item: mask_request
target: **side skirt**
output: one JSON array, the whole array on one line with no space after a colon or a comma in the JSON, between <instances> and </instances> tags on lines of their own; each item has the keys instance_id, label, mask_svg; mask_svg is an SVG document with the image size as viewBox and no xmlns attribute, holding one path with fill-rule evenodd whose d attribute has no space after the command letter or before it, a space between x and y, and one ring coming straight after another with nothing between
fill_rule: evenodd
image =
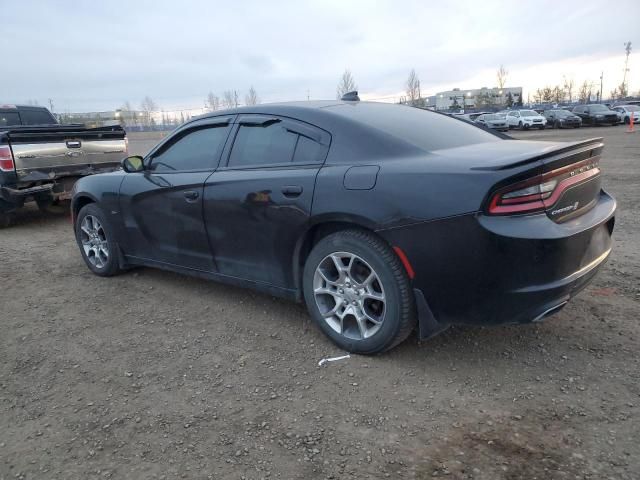
<instances>
[{"instance_id":1,"label":"side skirt","mask_svg":"<svg viewBox=\"0 0 640 480\"><path fill-rule=\"evenodd\" d=\"M124 268L129 268L135 266L142 266L160 269L226 284L254 290L278 297L296 301L299 297L297 289L288 289L272 285L267 283L248 280L218 273L193 269L157 261L128 255L124 255L122 259Z\"/></svg>"}]
</instances>

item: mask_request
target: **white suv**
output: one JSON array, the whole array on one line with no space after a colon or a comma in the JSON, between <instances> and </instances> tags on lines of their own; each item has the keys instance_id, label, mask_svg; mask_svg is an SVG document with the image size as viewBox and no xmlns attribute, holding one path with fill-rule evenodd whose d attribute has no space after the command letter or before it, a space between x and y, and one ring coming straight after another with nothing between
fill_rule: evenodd
<instances>
[{"instance_id":1,"label":"white suv","mask_svg":"<svg viewBox=\"0 0 640 480\"><path fill-rule=\"evenodd\" d=\"M543 116L532 110L512 110L508 112L506 117L509 128L515 128L524 129L535 128L544 129L546 125L547 121Z\"/></svg>"},{"instance_id":2,"label":"white suv","mask_svg":"<svg viewBox=\"0 0 640 480\"><path fill-rule=\"evenodd\" d=\"M621 106L612 107L614 111L618 112L620 121L626 123L624 124L629 124L630 122L631 115L633 115L633 123L640 123L640 105L619 105Z\"/></svg>"}]
</instances>

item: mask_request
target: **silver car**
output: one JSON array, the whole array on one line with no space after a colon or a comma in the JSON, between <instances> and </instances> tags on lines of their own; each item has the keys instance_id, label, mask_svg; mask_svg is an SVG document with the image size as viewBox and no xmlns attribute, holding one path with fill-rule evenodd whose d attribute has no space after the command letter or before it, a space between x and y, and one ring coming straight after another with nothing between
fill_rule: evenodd
<instances>
[{"instance_id":1,"label":"silver car","mask_svg":"<svg viewBox=\"0 0 640 480\"><path fill-rule=\"evenodd\" d=\"M475 119L475 123L476 123L490 129L501 131L508 131L509 128L506 120L506 116L501 114L482 114Z\"/></svg>"}]
</instances>

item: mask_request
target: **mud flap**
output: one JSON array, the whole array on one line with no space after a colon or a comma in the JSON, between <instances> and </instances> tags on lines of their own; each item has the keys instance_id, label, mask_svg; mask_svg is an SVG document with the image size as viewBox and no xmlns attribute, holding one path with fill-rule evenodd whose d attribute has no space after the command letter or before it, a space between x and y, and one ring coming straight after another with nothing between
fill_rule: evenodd
<instances>
[{"instance_id":1,"label":"mud flap","mask_svg":"<svg viewBox=\"0 0 640 480\"><path fill-rule=\"evenodd\" d=\"M413 289L418 315L418 336L420 341L434 336L447 329L450 325L440 323L436 320L432 312L427 303L422 291L418 289Z\"/></svg>"}]
</instances>

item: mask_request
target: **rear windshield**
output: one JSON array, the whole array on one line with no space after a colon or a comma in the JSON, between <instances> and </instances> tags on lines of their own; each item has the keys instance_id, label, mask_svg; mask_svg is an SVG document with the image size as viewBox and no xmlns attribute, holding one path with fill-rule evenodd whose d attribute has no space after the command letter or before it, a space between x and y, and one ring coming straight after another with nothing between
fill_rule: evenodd
<instances>
[{"instance_id":1,"label":"rear windshield","mask_svg":"<svg viewBox=\"0 0 640 480\"><path fill-rule=\"evenodd\" d=\"M479 143L497 141L496 136L472 124L448 116L417 108L394 104L374 103L360 102L362 103L337 105L327 108L332 112L349 118L399 138L420 148L428 151L458 147Z\"/></svg>"},{"instance_id":2,"label":"rear windshield","mask_svg":"<svg viewBox=\"0 0 640 480\"><path fill-rule=\"evenodd\" d=\"M56 122L52 116L47 110L43 109L24 109L20 111L20 115L22 119L22 125L44 125L55 124Z\"/></svg>"},{"instance_id":3,"label":"rear windshield","mask_svg":"<svg viewBox=\"0 0 640 480\"><path fill-rule=\"evenodd\" d=\"M15 126L21 124L20 119L19 113L14 111L12 112L4 112L0 111L0 127Z\"/></svg>"}]
</instances>

